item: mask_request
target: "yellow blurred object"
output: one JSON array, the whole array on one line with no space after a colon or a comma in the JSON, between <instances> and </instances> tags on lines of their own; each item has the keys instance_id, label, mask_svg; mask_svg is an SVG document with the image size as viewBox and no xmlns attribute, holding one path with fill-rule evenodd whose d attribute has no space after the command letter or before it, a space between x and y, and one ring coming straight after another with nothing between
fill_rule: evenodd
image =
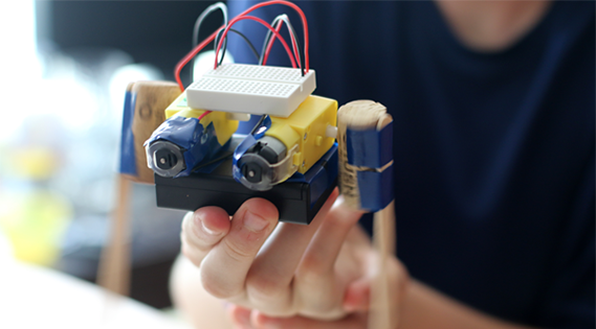
<instances>
[{"instance_id":1,"label":"yellow blurred object","mask_svg":"<svg viewBox=\"0 0 596 329\"><path fill-rule=\"evenodd\" d=\"M63 198L49 191L38 190L27 193L0 194L0 227L10 242L16 258L20 260L41 265L52 265L59 255L60 243L72 213L71 205Z\"/></svg>"},{"instance_id":2,"label":"yellow blurred object","mask_svg":"<svg viewBox=\"0 0 596 329\"><path fill-rule=\"evenodd\" d=\"M13 165L15 172L18 176L33 180L43 180L49 178L55 171L58 165L55 154L51 149L43 147L29 147L27 148L13 151Z\"/></svg>"}]
</instances>

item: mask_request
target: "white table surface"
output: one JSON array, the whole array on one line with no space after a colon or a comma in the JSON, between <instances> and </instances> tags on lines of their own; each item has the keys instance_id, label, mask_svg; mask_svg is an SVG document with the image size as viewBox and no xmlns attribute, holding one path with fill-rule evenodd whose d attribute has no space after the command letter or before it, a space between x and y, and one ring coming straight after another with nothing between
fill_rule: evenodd
<instances>
[{"instance_id":1,"label":"white table surface","mask_svg":"<svg viewBox=\"0 0 596 329\"><path fill-rule=\"evenodd\" d=\"M4 243L4 248L0 248L0 328L7 329L61 328L65 329L110 328L136 328L151 329L155 328L190 329L188 325L181 321L172 318L160 311L128 298L109 294L97 286L50 269L26 264L16 261L10 257Z\"/></svg>"}]
</instances>

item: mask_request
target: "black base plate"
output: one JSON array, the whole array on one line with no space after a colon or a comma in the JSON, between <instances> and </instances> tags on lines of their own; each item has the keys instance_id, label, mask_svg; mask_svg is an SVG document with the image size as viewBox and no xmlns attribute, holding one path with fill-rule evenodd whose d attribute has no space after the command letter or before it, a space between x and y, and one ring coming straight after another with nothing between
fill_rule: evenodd
<instances>
[{"instance_id":1,"label":"black base plate","mask_svg":"<svg viewBox=\"0 0 596 329\"><path fill-rule=\"evenodd\" d=\"M194 173L186 177L172 178L165 178L155 174L157 206L193 211L203 206L217 206L222 208L230 214L234 213L244 201L254 197L264 198L272 202L279 211L280 221L301 224L309 224L327 199L337 184L337 169L330 167L337 166L336 148L329 151L334 153L327 158L333 161L321 161L310 170L322 169L326 172L323 180L320 175L315 179L299 182L290 180L277 185L267 191L253 191L234 180L231 174L232 160L227 160L220 165L210 174Z\"/></svg>"}]
</instances>

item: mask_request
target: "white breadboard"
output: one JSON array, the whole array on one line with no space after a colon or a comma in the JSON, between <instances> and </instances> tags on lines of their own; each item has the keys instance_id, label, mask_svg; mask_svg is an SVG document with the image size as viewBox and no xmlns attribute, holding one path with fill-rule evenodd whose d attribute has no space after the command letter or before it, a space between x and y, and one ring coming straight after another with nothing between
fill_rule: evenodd
<instances>
[{"instance_id":1,"label":"white breadboard","mask_svg":"<svg viewBox=\"0 0 596 329\"><path fill-rule=\"evenodd\" d=\"M188 106L192 108L207 110L239 113L264 114L281 117L287 117L316 89L315 70L310 70L302 77L300 69L280 67L239 64L224 64L206 73L186 89Z\"/></svg>"}]
</instances>

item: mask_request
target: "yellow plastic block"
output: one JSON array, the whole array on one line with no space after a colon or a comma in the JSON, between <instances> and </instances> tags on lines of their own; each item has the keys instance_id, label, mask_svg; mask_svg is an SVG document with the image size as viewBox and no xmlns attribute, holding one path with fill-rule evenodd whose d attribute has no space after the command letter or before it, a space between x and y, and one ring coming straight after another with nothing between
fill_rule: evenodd
<instances>
[{"instance_id":1,"label":"yellow plastic block","mask_svg":"<svg viewBox=\"0 0 596 329\"><path fill-rule=\"evenodd\" d=\"M179 96L166 108L165 113L165 118L168 119L179 112L183 110L189 109L191 108L187 105L186 94L184 91L180 96ZM195 109L199 115L206 111L203 110Z\"/></svg>"},{"instance_id":2,"label":"yellow plastic block","mask_svg":"<svg viewBox=\"0 0 596 329\"><path fill-rule=\"evenodd\" d=\"M289 151L295 144L298 144L298 152L292 160L295 164L299 165L298 172L303 174L311 168L331 147L336 139L326 136L327 125L336 126L337 120L337 101L323 97L311 95L287 118L271 117L272 127L265 134L276 138L283 142Z\"/></svg>"},{"instance_id":3,"label":"yellow plastic block","mask_svg":"<svg viewBox=\"0 0 596 329\"><path fill-rule=\"evenodd\" d=\"M301 153L299 152L297 153L295 153L293 157L293 163L295 166L299 166L301 162Z\"/></svg>"}]
</instances>

